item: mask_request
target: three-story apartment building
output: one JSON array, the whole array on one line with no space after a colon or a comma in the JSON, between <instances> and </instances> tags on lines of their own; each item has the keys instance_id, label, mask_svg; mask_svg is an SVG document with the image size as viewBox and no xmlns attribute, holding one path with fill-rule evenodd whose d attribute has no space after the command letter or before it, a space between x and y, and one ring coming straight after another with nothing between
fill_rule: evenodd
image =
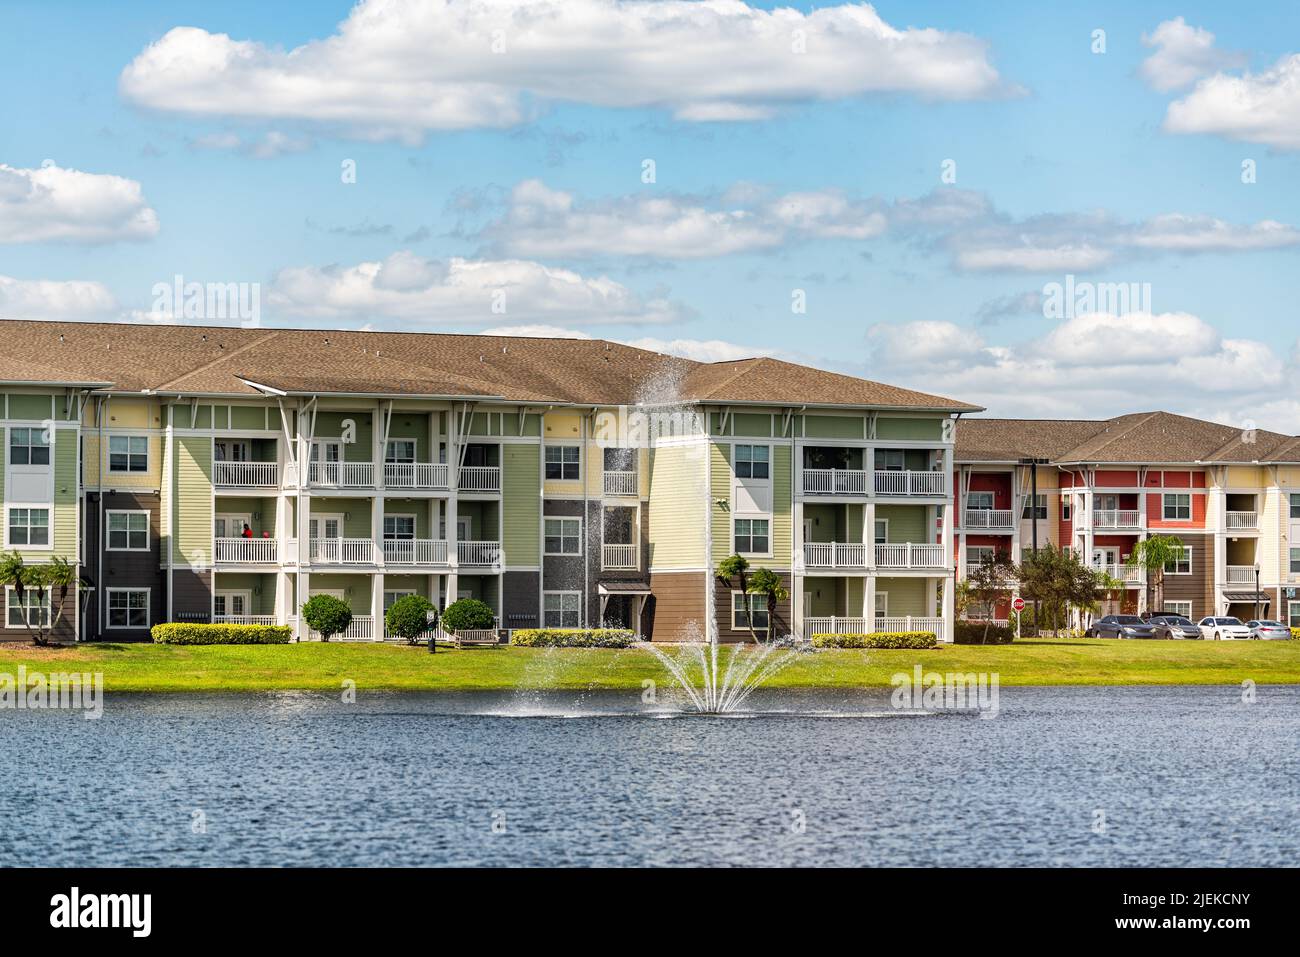
<instances>
[{"instance_id":1,"label":"three-story apartment building","mask_svg":"<svg viewBox=\"0 0 1300 957\"><path fill-rule=\"evenodd\" d=\"M1136 542L1155 534L1178 536L1184 546L1184 558L1164 570L1164 610L1194 618L1230 614L1247 620L1258 613L1300 624L1300 439L1262 430L1242 429L1161 412L1129 414L1108 420L1025 420L962 418L957 429L955 502L959 511L955 559L959 579L986 554L999 553L1018 559L1037 533L1038 544L1071 548L1126 585L1123 597L1108 610L1136 613L1147 610L1148 577L1126 564Z\"/></svg>"},{"instance_id":2,"label":"three-story apartment building","mask_svg":"<svg viewBox=\"0 0 1300 957\"><path fill-rule=\"evenodd\" d=\"M314 637L297 616L307 596L326 592L347 600L355 616L345 639L382 640L384 609L402 594L420 593L442 608L459 597L477 597L494 608L501 629L619 623L657 641L698 637L713 623L723 641L749 638L748 613L761 633L920 627L952 637L953 425L965 403L770 359L705 364L602 341L458 335L6 321L0 327L4 411L4 545L38 561L57 553L77 562L83 581L60 631L78 639L144 639L153 623L185 620L288 623L302 641ZM715 577L718 561L734 552L781 575L792 594L769 623L764 602ZM21 637L23 617L49 610L22 608L6 594L4 637Z\"/></svg>"}]
</instances>

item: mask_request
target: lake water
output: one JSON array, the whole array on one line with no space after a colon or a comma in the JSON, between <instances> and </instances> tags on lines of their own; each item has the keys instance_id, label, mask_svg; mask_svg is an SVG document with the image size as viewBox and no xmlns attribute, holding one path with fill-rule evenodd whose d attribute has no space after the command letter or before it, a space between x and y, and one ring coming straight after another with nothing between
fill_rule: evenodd
<instances>
[{"instance_id":1,"label":"lake water","mask_svg":"<svg viewBox=\"0 0 1300 957\"><path fill-rule=\"evenodd\" d=\"M1300 687L1260 687L1252 705L1233 687L1001 689L1001 713L991 721L969 714L900 715L890 709L887 692L760 692L748 701L758 717L645 716L639 694L359 694L356 704L319 694L111 695L98 722L67 712L0 712L0 865L946 865L1294 865L1300 857Z\"/></svg>"}]
</instances>

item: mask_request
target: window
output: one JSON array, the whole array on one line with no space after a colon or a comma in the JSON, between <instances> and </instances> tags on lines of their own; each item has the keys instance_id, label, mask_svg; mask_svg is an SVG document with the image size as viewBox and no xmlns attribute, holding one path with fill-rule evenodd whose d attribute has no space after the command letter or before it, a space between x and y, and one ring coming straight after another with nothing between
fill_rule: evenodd
<instances>
[{"instance_id":1,"label":"window","mask_svg":"<svg viewBox=\"0 0 1300 957\"><path fill-rule=\"evenodd\" d=\"M547 446L545 450L545 477L549 480L577 481L580 477L580 446Z\"/></svg>"},{"instance_id":2,"label":"window","mask_svg":"<svg viewBox=\"0 0 1300 957\"><path fill-rule=\"evenodd\" d=\"M149 514L144 511L108 511L107 516L108 539L107 550L118 551L126 550L137 551L149 550Z\"/></svg>"},{"instance_id":3,"label":"window","mask_svg":"<svg viewBox=\"0 0 1300 957\"><path fill-rule=\"evenodd\" d=\"M416 594L414 590L385 590L383 596L383 606L385 614L400 598Z\"/></svg>"},{"instance_id":4,"label":"window","mask_svg":"<svg viewBox=\"0 0 1300 957\"><path fill-rule=\"evenodd\" d=\"M9 587L6 591L7 622L9 627L25 627L27 623L35 627L48 626L50 622L50 596L48 592L40 598L33 590L26 590L20 603L15 589Z\"/></svg>"},{"instance_id":5,"label":"window","mask_svg":"<svg viewBox=\"0 0 1300 957\"><path fill-rule=\"evenodd\" d=\"M545 555L581 555L581 520L577 518L546 518L544 522Z\"/></svg>"},{"instance_id":6,"label":"window","mask_svg":"<svg viewBox=\"0 0 1300 957\"><path fill-rule=\"evenodd\" d=\"M1163 497L1163 516L1164 520L1186 521L1191 519L1191 494L1182 494L1166 493Z\"/></svg>"},{"instance_id":7,"label":"window","mask_svg":"<svg viewBox=\"0 0 1300 957\"><path fill-rule=\"evenodd\" d=\"M1167 564L1164 570L1167 575L1191 575L1192 546L1185 546L1183 549L1183 557Z\"/></svg>"},{"instance_id":8,"label":"window","mask_svg":"<svg viewBox=\"0 0 1300 957\"><path fill-rule=\"evenodd\" d=\"M735 591L732 594L732 630L749 630L751 618L754 630L766 632L769 627L766 596Z\"/></svg>"},{"instance_id":9,"label":"window","mask_svg":"<svg viewBox=\"0 0 1300 957\"><path fill-rule=\"evenodd\" d=\"M875 453L875 470L880 471L904 471L904 454L902 450L892 450L878 449Z\"/></svg>"},{"instance_id":10,"label":"window","mask_svg":"<svg viewBox=\"0 0 1300 957\"><path fill-rule=\"evenodd\" d=\"M739 478L767 479L770 477L769 464L770 448L765 445L735 445L735 475Z\"/></svg>"},{"instance_id":11,"label":"window","mask_svg":"<svg viewBox=\"0 0 1300 957\"><path fill-rule=\"evenodd\" d=\"M1164 610L1171 615L1179 615L1190 620L1192 613L1192 602L1188 600L1168 601L1167 599L1164 603Z\"/></svg>"},{"instance_id":12,"label":"window","mask_svg":"<svg viewBox=\"0 0 1300 957\"><path fill-rule=\"evenodd\" d=\"M416 444L414 439L389 440L386 447L385 458L385 463L404 464L414 463L416 455Z\"/></svg>"},{"instance_id":13,"label":"window","mask_svg":"<svg viewBox=\"0 0 1300 957\"><path fill-rule=\"evenodd\" d=\"M383 539L388 540L414 540L416 532L416 520L414 515L396 514L394 515L385 515L383 519Z\"/></svg>"},{"instance_id":14,"label":"window","mask_svg":"<svg viewBox=\"0 0 1300 957\"><path fill-rule=\"evenodd\" d=\"M880 619L888 617L888 607L889 601L888 596L888 592L877 591L875 594L875 618Z\"/></svg>"},{"instance_id":15,"label":"window","mask_svg":"<svg viewBox=\"0 0 1300 957\"><path fill-rule=\"evenodd\" d=\"M874 522L874 544L884 544L888 543L888 519L876 519Z\"/></svg>"},{"instance_id":16,"label":"window","mask_svg":"<svg viewBox=\"0 0 1300 957\"><path fill-rule=\"evenodd\" d=\"M108 628L145 628L149 626L149 603L150 593L148 589L109 589L107 597L108 605Z\"/></svg>"},{"instance_id":17,"label":"window","mask_svg":"<svg viewBox=\"0 0 1300 957\"><path fill-rule=\"evenodd\" d=\"M1300 601L1290 601L1288 604L1289 625L1294 628L1300 627Z\"/></svg>"},{"instance_id":18,"label":"window","mask_svg":"<svg viewBox=\"0 0 1300 957\"><path fill-rule=\"evenodd\" d=\"M996 551L993 546L968 546L966 551L967 563L968 568L972 568L977 567L986 561L991 561L995 558Z\"/></svg>"},{"instance_id":19,"label":"window","mask_svg":"<svg viewBox=\"0 0 1300 957\"><path fill-rule=\"evenodd\" d=\"M1047 509L1047 496L1044 492L1034 496L1027 496L1022 511L1022 518L1028 520L1046 520L1048 516Z\"/></svg>"},{"instance_id":20,"label":"window","mask_svg":"<svg viewBox=\"0 0 1300 957\"><path fill-rule=\"evenodd\" d=\"M1289 551L1289 570L1292 575L1300 574L1300 548L1291 548Z\"/></svg>"},{"instance_id":21,"label":"window","mask_svg":"<svg viewBox=\"0 0 1300 957\"><path fill-rule=\"evenodd\" d=\"M214 457L216 461L245 462L250 460L248 443L244 441L228 440L215 440L214 445Z\"/></svg>"},{"instance_id":22,"label":"window","mask_svg":"<svg viewBox=\"0 0 1300 957\"><path fill-rule=\"evenodd\" d=\"M12 546L46 546L50 544L49 509L23 508L11 508L9 512L8 533L8 543Z\"/></svg>"},{"instance_id":23,"label":"window","mask_svg":"<svg viewBox=\"0 0 1300 957\"><path fill-rule=\"evenodd\" d=\"M144 436L119 436L109 437L109 471L119 473L139 473L148 471L148 438Z\"/></svg>"},{"instance_id":24,"label":"window","mask_svg":"<svg viewBox=\"0 0 1300 957\"><path fill-rule=\"evenodd\" d=\"M581 623L581 593L577 592L544 592L543 619L544 628L578 628Z\"/></svg>"},{"instance_id":25,"label":"window","mask_svg":"<svg viewBox=\"0 0 1300 957\"><path fill-rule=\"evenodd\" d=\"M1289 494L1289 517L1292 519L1300 519L1300 494Z\"/></svg>"},{"instance_id":26,"label":"window","mask_svg":"<svg viewBox=\"0 0 1300 957\"><path fill-rule=\"evenodd\" d=\"M972 491L968 493L967 509L975 511L991 511L994 507L994 493L990 491Z\"/></svg>"},{"instance_id":27,"label":"window","mask_svg":"<svg viewBox=\"0 0 1300 957\"><path fill-rule=\"evenodd\" d=\"M769 550L769 519L746 519L736 518L734 529L735 551L739 554L766 554Z\"/></svg>"},{"instance_id":28,"label":"window","mask_svg":"<svg viewBox=\"0 0 1300 957\"><path fill-rule=\"evenodd\" d=\"M48 465L50 461L50 451L47 432L41 428L10 428L10 465Z\"/></svg>"},{"instance_id":29,"label":"window","mask_svg":"<svg viewBox=\"0 0 1300 957\"><path fill-rule=\"evenodd\" d=\"M1069 496L1063 496L1061 500L1061 521L1066 522L1071 521L1071 506Z\"/></svg>"}]
</instances>

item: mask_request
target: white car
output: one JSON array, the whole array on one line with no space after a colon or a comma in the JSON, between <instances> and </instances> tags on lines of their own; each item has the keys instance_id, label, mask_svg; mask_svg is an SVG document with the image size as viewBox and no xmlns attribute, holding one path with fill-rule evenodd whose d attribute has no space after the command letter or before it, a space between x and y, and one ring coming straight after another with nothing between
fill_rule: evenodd
<instances>
[{"instance_id":1,"label":"white car","mask_svg":"<svg viewBox=\"0 0 1300 957\"><path fill-rule=\"evenodd\" d=\"M1202 638L1208 640L1225 640L1248 639L1253 637L1251 629L1236 617L1205 617L1198 624Z\"/></svg>"}]
</instances>

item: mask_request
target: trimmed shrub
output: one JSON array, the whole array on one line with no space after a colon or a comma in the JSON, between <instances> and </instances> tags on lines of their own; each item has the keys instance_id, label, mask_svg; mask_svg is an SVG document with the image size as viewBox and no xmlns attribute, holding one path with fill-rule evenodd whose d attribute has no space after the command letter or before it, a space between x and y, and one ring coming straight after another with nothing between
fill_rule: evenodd
<instances>
[{"instance_id":1,"label":"trimmed shrub","mask_svg":"<svg viewBox=\"0 0 1300 957\"><path fill-rule=\"evenodd\" d=\"M1291 630L1291 640L1300 640L1300 628L1292 627Z\"/></svg>"},{"instance_id":2,"label":"trimmed shrub","mask_svg":"<svg viewBox=\"0 0 1300 957\"><path fill-rule=\"evenodd\" d=\"M1009 625L989 624L987 632L987 641L985 637L985 623L980 621L960 621L954 622L954 644L987 644L992 645L1010 643L1015 640L1015 629Z\"/></svg>"},{"instance_id":3,"label":"trimmed shrub","mask_svg":"<svg viewBox=\"0 0 1300 957\"><path fill-rule=\"evenodd\" d=\"M352 622L352 613L348 604L334 595L320 594L311 597L301 608L302 620L311 628L321 634L323 641L327 641L334 635L344 633Z\"/></svg>"},{"instance_id":4,"label":"trimmed shrub","mask_svg":"<svg viewBox=\"0 0 1300 957\"><path fill-rule=\"evenodd\" d=\"M445 609L442 616L444 630L461 631L491 629L494 625L494 614L490 606L480 600L469 598L463 598L454 602Z\"/></svg>"},{"instance_id":5,"label":"trimmed shrub","mask_svg":"<svg viewBox=\"0 0 1300 957\"><path fill-rule=\"evenodd\" d=\"M931 649L937 646L937 636L932 632L878 632L872 633L837 634L812 634L811 640L814 647L856 649Z\"/></svg>"},{"instance_id":6,"label":"trimmed shrub","mask_svg":"<svg viewBox=\"0 0 1300 957\"><path fill-rule=\"evenodd\" d=\"M636 637L632 631L624 629L598 628L552 628L550 629L521 629L512 631L509 644L524 647L622 648L630 647Z\"/></svg>"},{"instance_id":7,"label":"trimmed shrub","mask_svg":"<svg viewBox=\"0 0 1300 957\"><path fill-rule=\"evenodd\" d=\"M397 599L385 614L385 625L389 632L403 638L411 645L415 645L426 639L429 631L435 627L437 619L436 608L430 601L422 596L411 594Z\"/></svg>"},{"instance_id":8,"label":"trimmed shrub","mask_svg":"<svg viewBox=\"0 0 1300 957\"><path fill-rule=\"evenodd\" d=\"M293 630L288 626L240 624L177 623L165 623L151 627L152 642L181 645L262 644L284 644L290 641Z\"/></svg>"}]
</instances>

